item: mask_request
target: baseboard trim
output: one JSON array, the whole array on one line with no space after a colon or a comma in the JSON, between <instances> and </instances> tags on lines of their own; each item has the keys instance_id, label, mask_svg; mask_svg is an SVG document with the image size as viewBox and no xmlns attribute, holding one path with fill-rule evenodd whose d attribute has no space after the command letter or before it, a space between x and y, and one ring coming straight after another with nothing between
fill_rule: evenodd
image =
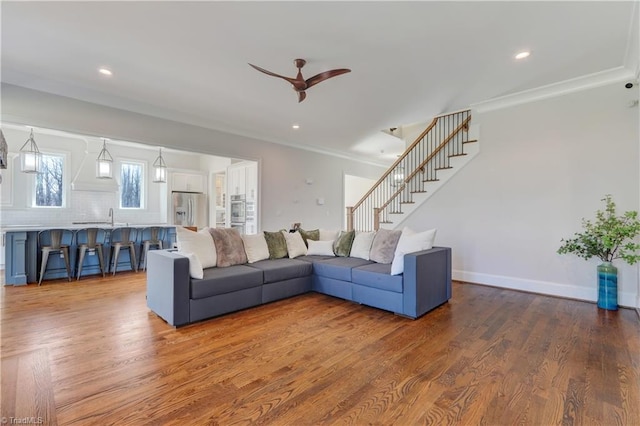
<instances>
[{"instance_id":1,"label":"baseboard trim","mask_svg":"<svg viewBox=\"0 0 640 426\"><path fill-rule=\"evenodd\" d=\"M476 284L482 284L497 287L566 298L595 302L597 301L597 293L595 288L580 287L574 285L504 276L458 270L452 270L452 279ZM618 297L618 304L624 307L635 308L634 302L636 295L628 292L619 292Z\"/></svg>"}]
</instances>

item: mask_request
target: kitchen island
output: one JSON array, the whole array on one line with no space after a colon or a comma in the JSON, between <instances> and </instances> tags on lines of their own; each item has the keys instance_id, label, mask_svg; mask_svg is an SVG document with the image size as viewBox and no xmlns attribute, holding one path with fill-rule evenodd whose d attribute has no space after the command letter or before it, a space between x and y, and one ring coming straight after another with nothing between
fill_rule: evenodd
<instances>
[{"instance_id":1,"label":"kitchen island","mask_svg":"<svg viewBox=\"0 0 640 426\"><path fill-rule=\"evenodd\" d=\"M4 237L5 259L5 285L22 285L37 282L37 275L39 270L40 250L38 246L38 234L42 231L54 229L66 229L74 232L74 237L70 247L70 257L72 273L76 272L77 247L75 236L75 232L81 229L92 228L99 228L106 231L107 236L104 248L105 264L109 266L111 248L110 243L110 237L111 231L117 228L126 227L136 228L139 232L136 242L136 259L139 259L141 248L140 242L149 237L148 231L144 228L155 227L166 228L163 244L165 248L171 246L175 240L175 226L164 224L155 224L103 223L75 223L67 225L54 226L32 225L3 225L0 229ZM44 279L66 278L67 274L64 262L59 256L50 256ZM99 266L96 255L89 255L82 269L82 276L100 273ZM132 270L127 252L119 257L118 271Z\"/></svg>"}]
</instances>

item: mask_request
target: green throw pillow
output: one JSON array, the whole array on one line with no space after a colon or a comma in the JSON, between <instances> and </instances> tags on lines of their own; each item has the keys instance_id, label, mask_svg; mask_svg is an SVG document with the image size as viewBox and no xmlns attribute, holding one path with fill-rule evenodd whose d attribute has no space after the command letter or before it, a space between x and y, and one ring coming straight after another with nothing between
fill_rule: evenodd
<instances>
[{"instance_id":1,"label":"green throw pillow","mask_svg":"<svg viewBox=\"0 0 640 426\"><path fill-rule=\"evenodd\" d=\"M287 248L286 241L282 232L266 232L265 230L264 234L267 244L269 252L269 259L276 259L288 257L288 253Z\"/></svg>"},{"instance_id":2,"label":"green throw pillow","mask_svg":"<svg viewBox=\"0 0 640 426\"><path fill-rule=\"evenodd\" d=\"M355 237L355 231L341 231L341 232L334 244L334 252L336 256L347 257L350 255L351 248Z\"/></svg>"},{"instance_id":3,"label":"green throw pillow","mask_svg":"<svg viewBox=\"0 0 640 426\"><path fill-rule=\"evenodd\" d=\"M298 229L303 239L306 246L308 247L308 243L307 240L310 240L319 241L320 234L319 229L306 231L302 229Z\"/></svg>"}]
</instances>

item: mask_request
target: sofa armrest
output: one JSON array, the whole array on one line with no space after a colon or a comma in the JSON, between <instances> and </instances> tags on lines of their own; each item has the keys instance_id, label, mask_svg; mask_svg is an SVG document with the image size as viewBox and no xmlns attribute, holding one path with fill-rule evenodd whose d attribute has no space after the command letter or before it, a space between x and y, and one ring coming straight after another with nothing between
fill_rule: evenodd
<instances>
[{"instance_id":1,"label":"sofa armrest","mask_svg":"<svg viewBox=\"0 0 640 426\"><path fill-rule=\"evenodd\" d=\"M190 291L189 258L168 250L153 250L148 252L147 267L147 306L154 312L172 326L184 325L189 323Z\"/></svg>"},{"instance_id":2,"label":"sofa armrest","mask_svg":"<svg viewBox=\"0 0 640 426\"><path fill-rule=\"evenodd\" d=\"M404 258L403 304L404 314L412 318L416 318L446 302L450 299L452 286L451 281L452 272L451 255L451 248L445 247L435 247L428 250L406 254Z\"/></svg>"}]
</instances>

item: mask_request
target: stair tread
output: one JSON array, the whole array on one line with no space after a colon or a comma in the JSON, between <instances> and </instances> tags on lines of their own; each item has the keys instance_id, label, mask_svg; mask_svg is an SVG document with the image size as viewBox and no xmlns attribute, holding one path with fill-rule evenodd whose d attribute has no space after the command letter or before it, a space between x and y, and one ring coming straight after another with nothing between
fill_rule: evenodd
<instances>
[{"instance_id":1,"label":"stair tread","mask_svg":"<svg viewBox=\"0 0 640 426\"><path fill-rule=\"evenodd\" d=\"M415 204L415 202L413 201L402 201L399 203L404 204Z\"/></svg>"},{"instance_id":2,"label":"stair tread","mask_svg":"<svg viewBox=\"0 0 640 426\"><path fill-rule=\"evenodd\" d=\"M464 144L469 143L474 143L479 141L476 139L472 139L474 140L463 141L462 143Z\"/></svg>"},{"instance_id":3,"label":"stair tread","mask_svg":"<svg viewBox=\"0 0 640 426\"><path fill-rule=\"evenodd\" d=\"M448 156L449 158L462 156L466 156L468 154L464 153L459 153L461 154L452 154Z\"/></svg>"},{"instance_id":4,"label":"stair tread","mask_svg":"<svg viewBox=\"0 0 640 426\"><path fill-rule=\"evenodd\" d=\"M428 180L423 180L423 182L435 182L440 180L438 179L426 179Z\"/></svg>"},{"instance_id":5,"label":"stair tread","mask_svg":"<svg viewBox=\"0 0 640 426\"><path fill-rule=\"evenodd\" d=\"M391 221L379 221L380 224L393 224L393 222Z\"/></svg>"},{"instance_id":6,"label":"stair tread","mask_svg":"<svg viewBox=\"0 0 640 426\"><path fill-rule=\"evenodd\" d=\"M423 190L420 190L416 191L411 191L410 193L414 194L415 193L425 193L428 191Z\"/></svg>"},{"instance_id":7,"label":"stair tread","mask_svg":"<svg viewBox=\"0 0 640 426\"><path fill-rule=\"evenodd\" d=\"M454 168L450 166L448 167L441 167L434 169L436 170L441 170L450 169Z\"/></svg>"},{"instance_id":8,"label":"stair tread","mask_svg":"<svg viewBox=\"0 0 640 426\"><path fill-rule=\"evenodd\" d=\"M389 214L404 214L404 212L398 211L391 211L393 212L389 212Z\"/></svg>"}]
</instances>

